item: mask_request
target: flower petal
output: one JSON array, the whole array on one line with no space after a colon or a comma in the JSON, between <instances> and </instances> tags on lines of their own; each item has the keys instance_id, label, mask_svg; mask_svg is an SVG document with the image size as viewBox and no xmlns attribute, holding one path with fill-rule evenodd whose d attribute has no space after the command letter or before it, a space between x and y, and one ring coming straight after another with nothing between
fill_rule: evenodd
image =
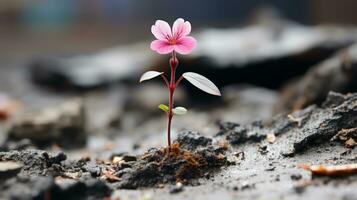
<instances>
[{"instance_id":1,"label":"flower petal","mask_svg":"<svg viewBox=\"0 0 357 200\"><path fill-rule=\"evenodd\" d=\"M155 24L151 27L151 31L156 38L160 40L167 40L167 39L172 37L172 35L171 28L167 22L161 20L157 20Z\"/></svg>"},{"instance_id":2,"label":"flower petal","mask_svg":"<svg viewBox=\"0 0 357 200\"><path fill-rule=\"evenodd\" d=\"M174 22L172 32L173 32L173 36L177 39L179 39L186 36L190 34L191 30L191 26L190 22L186 21L185 23L184 19L180 18L179 18Z\"/></svg>"},{"instance_id":3,"label":"flower petal","mask_svg":"<svg viewBox=\"0 0 357 200\"><path fill-rule=\"evenodd\" d=\"M155 40L151 42L150 48L160 54L166 54L170 53L174 50L174 46L165 41L159 40Z\"/></svg>"},{"instance_id":4,"label":"flower petal","mask_svg":"<svg viewBox=\"0 0 357 200\"><path fill-rule=\"evenodd\" d=\"M189 54L196 45L196 43L197 43L195 38L188 36L185 37L178 40L176 45L174 46L174 50L181 54Z\"/></svg>"}]
</instances>

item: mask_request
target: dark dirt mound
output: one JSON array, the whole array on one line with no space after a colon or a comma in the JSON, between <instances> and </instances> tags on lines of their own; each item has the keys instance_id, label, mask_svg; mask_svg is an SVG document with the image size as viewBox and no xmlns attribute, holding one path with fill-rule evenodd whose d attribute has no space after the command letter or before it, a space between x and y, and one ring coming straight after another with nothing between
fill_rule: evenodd
<instances>
[{"instance_id":1,"label":"dark dirt mound","mask_svg":"<svg viewBox=\"0 0 357 200\"><path fill-rule=\"evenodd\" d=\"M181 133L175 143L171 147L171 151L167 148L157 149L151 149L130 166L130 168L119 166L117 175L124 181L119 184L119 188L125 188L132 189L140 187L151 187L166 183L173 183L177 182L186 183L194 183L189 181L196 178L204 177L204 176L208 177L210 173L222 166L230 164L224 154L225 148L212 146L212 139L200 135L196 132L191 132L190 131Z\"/></svg>"}]
</instances>

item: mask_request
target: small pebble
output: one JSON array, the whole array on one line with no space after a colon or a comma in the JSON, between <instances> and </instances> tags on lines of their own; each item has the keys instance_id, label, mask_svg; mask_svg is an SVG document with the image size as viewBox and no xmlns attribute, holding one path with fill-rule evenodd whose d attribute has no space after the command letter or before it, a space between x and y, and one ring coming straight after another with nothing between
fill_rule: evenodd
<instances>
[{"instance_id":1,"label":"small pebble","mask_svg":"<svg viewBox=\"0 0 357 200\"><path fill-rule=\"evenodd\" d=\"M175 194L183 191L183 184L181 182L177 182L176 184L170 191L171 194Z\"/></svg>"}]
</instances>

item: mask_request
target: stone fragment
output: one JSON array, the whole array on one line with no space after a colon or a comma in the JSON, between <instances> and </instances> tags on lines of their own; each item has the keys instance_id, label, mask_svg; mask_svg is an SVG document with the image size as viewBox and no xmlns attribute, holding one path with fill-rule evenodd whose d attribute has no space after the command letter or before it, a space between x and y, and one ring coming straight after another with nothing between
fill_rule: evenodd
<instances>
[{"instance_id":1,"label":"stone fragment","mask_svg":"<svg viewBox=\"0 0 357 200\"><path fill-rule=\"evenodd\" d=\"M18 116L13 119L8 130L8 140L13 141L25 139L30 139L35 144L41 146L49 146L53 144L57 144L62 147L69 148L83 146L86 142L85 111L82 100L78 99L74 99L52 107L45 108L41 110L31 111L26 112Z\"/></svg>"}]
</instances>

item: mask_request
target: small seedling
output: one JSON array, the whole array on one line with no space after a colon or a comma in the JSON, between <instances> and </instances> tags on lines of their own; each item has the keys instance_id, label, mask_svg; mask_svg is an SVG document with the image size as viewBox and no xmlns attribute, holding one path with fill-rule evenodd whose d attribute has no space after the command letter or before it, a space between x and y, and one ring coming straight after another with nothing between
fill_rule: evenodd
<instances>
[{"instance_id":1,"label":"small seedling","mask_svg":"<svg viewBox=\"0 0 357 200\"><path fill-rule=\"evenodd\" d=\"M161 76L167 87L169 94L169 105L160 104L158 107L167 114L167 141L169 149L171 148L171 123L174 115L186 115L187 109L183 107L174 107L174 94L175 90L183 79L185 79L198 88L212 95L221 96L219 89L212 82L202 75L192 72L183 73L181 77L176 81L176 74L175 73L179 63L175 53L184 54L189 54L196 45L197 43L195 38L188 36L191 31L191 23L179 17L174 23L172 29L167 22L158 19L155 24L151 27L151 31L156 39L151 43L150 48L160 54L171 54L171 57L169 61L171 72L170 80L167 79L163 72L153 71L149 71L143 74L140 79L140 82L152 79L156 77Z\"/></svg>"}]
</instances>

